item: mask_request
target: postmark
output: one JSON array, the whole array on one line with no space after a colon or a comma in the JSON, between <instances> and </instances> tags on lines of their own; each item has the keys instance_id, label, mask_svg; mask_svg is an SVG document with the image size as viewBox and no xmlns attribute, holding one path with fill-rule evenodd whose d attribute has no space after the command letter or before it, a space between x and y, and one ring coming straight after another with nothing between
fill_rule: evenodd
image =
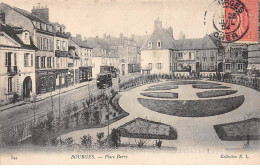
<instances>
[{"instance_id":1,"label":"postmark","mask_svg":"<svg viewBox=\"0 0 260 168\"><path fill-rule=\"evenodd\" d=\"M208 10L206 12L205 10L204 19L204 25L207 26L207 33L212 35L216 40L226 43L229 43L238 41L245 36L249 29L250 24L249 21L250 21L249 14L247 8L247 7L242 1L238 0L214 0L209 6Z\"/></svg>"}]
</instances>

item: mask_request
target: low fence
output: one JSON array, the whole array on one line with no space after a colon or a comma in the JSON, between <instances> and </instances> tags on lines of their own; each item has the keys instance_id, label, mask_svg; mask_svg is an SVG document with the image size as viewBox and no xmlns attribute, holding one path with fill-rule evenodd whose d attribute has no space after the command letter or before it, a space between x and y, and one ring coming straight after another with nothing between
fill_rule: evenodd
<instances>
[{"instance_id":1,"label":"low fence","mask_svg":"<svg viewBox=\"0 0 260 168\"><path fill-rule=\"evenodd\" d=\"M219 81L223 82L236 84L248 87L254 89L258 91L260 91L260 78L242 74L236 75L238 74L217 74L215 75L209 76L209 80L215 81Z\"/></svg>"}]
</instances>

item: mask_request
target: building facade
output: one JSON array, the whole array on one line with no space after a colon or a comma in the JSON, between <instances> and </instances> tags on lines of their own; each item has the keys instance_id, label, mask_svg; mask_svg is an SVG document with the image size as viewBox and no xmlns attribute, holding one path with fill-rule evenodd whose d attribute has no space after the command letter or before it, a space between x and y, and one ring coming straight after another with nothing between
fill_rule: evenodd
<instances>
[{"instance_id":1,"label":"building facade","mask_svg":"<svg viewBox=\"0 0 260 168\"><path fill-rule=\"evenodd\" d=\"M222 69L223 60L220 49L224 47L222 47L217 45L209 35L202 38L192 39L185 39L183 35L181 40L175 40L173 36L173 30L170 26L167 30L162 27L162 23L158 18L154 23L154 29L151 35L146 41L141 49L141 65L142 73L165 74L185 75L186 76L196 73L206 74L224 70Z\"/></svg>"},{"instance_id":2,"label":"building facade","mask_svg":"<svg viewBox=\"0 0 260 168\"><path fill-rule=\"evenodd\" d=\"M72 56L74 63L74 71L76 72L78 79L77 83L80 82L85 82L91 80L92 80L92 48L87 45L85 41L84 43L81 38L71 37L69 40L69 46L72 50L73 48L75 52Z\"/></svg>"},{"instance_id":3,"label":"building facade","mask_svg":"<svg viewBox=\"0 0 260 168\"><path fill-rule=\"evenodd\" d=\"M0 80L2 81L0 84L0 101L7 102L13 101L15 99L20 99L20 100L24 99L29 98L32 93L35 92L35 51L38 49L34 46L30 37L30 32L22 29L18 27L14 27L4 24L0 24L0 56L1 60L0 71Z\"/></svg>"},{"instance_id":4,"label":"building facade","mask_svg":"<svg viewBox=\"0 0 260 168\"><path fill-rule=\"evenodd\" d=\"M163 74L167 73L167 74L171 73L172 67L175 63L174 61L176 57L177 51L177 46L172 33L172 28L166 29L165 30L162 26L162 22L158 19L154 21L154 29L152 33L141 48L141 70L143 74L151 73L152 74Z\"/></svg>"}]
</instances>

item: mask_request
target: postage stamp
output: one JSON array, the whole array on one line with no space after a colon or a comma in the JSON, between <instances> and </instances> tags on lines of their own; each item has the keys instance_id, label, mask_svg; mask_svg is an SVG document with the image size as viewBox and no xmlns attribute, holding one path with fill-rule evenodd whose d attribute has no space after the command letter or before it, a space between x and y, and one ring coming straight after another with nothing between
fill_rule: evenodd
<instances>
[{"instance_id":1,"label":"postage stamp","mask_svg":"<svg viewBox=\"0 0 260 168\"><path fill-rule=\"evenodd\" d=\"M212 34L215 39L225 43L237 42L242 43L254 43L258 42L258 0L246 1L248 0L214 0L209 6L208 10L205 12L204 25L209 27L209 34Z\"/></svg>"}]
</instances>

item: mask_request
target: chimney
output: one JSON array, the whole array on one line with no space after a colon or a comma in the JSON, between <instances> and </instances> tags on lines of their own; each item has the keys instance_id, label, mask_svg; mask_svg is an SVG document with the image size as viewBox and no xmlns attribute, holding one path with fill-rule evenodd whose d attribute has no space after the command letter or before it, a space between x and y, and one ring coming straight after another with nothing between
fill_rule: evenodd
<instances>
[{"instance_id":1,"label":"chimney","mask_svg":"<svg viewBox=\"0 0 260 168\"><path fill-rule=\"evenodd\" d=\"M104 32L103 37L105 40L107 36L106 37L106 33L105 34Z\"/></svg>"},{"instance_id":2,"label":"chimney","mask_svg":"<svg viewBox=\"0 0 260 168\"><path fill-rule=\"evenodd\" d=\"M159 16L154 22L154 29L161 29L162 27L162 21L160 21Z\"/></svg>"},{"instance_id":3,"label":"chimney","mask_svg":"<svg viewBox=\"0 0 260 168\"><path fill-rule=\"evenodd\" d=\"M185 38L185 34L181 31L179 35L178 41L179 40L184 40Z\"/></svg>"},{"instance_id":4,"label":"chimney","mask_svg":"<svg viewBox=\"0 0 260 168\"><path fill-rule=\"evenodd\" d=\"M168 33L173 37L173 31L172 27L169 27L168 29Z\"/></svg>"},{"instance_id":5,"label":"chimney","mask_svg":"<svg viewBox=\"0 0 260 168\"><path fill-rule=\"evenodd\" d=\"M78 41L82 41L82 37L81 34L76 34L76 38Z\"/></svg>"},{"instance_id":6,"label":"chimney","mask_svg":"<svg viewBox=\"0 0 260 168\"><path fill-rule=\"evenodd\" d=\"M47 4L44 8L42 5L41 7L39 3L38 6L32 8L34 9L30 10L33 12L31 13L37 16L46 22L49 22L49 7L48 9Z\"/></svg>"}]
</instances>

